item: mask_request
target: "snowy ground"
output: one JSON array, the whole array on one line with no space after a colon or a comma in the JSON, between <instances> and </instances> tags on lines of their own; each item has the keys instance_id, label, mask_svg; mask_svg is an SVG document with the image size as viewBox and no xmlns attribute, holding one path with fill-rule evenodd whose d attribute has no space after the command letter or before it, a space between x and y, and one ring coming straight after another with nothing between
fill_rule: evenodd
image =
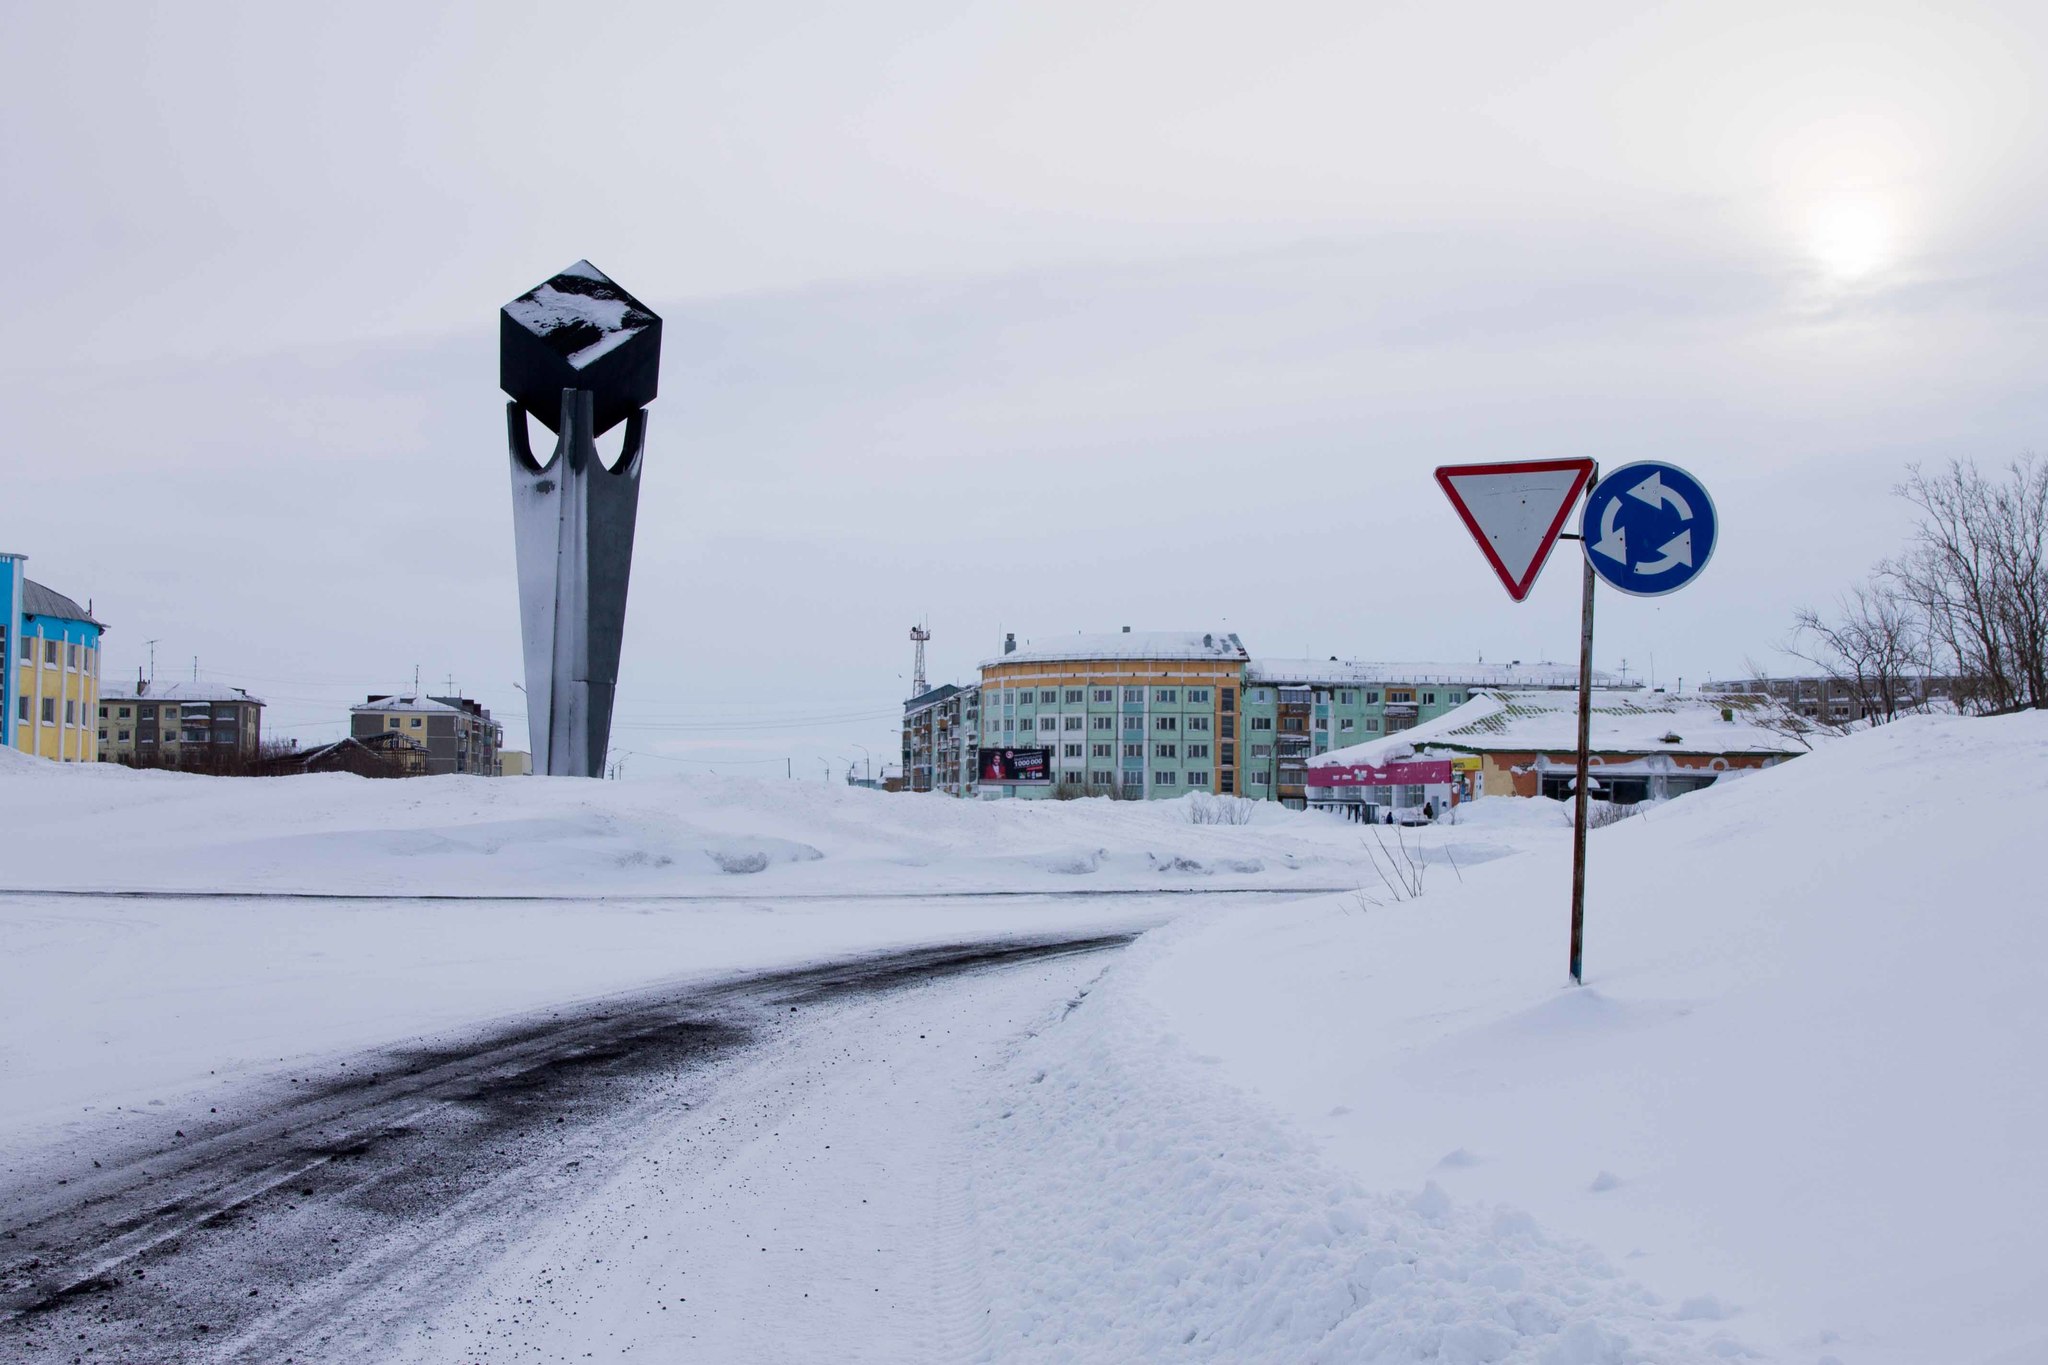
<instances>
[{"instance_id":1,"label":"snowy ground","mask_svg":"<svg viewBox=\"0 0 2048 1365\"><path fill-rule=\"evenodd\" d=\"M924 945L1146 931L1135 945L749 1009L746 1042L615 1087L520 1141L516 1200L429 1210L439 1254L361 1263L238 1334L192 1341L162 1359L244 1359L327 1330L315 1359L1065 1360L1628 1362L1760 1358L1816 1365L2017 1364L2048 1358L2047 1004L2038 988L2048 942L2029 874L2047 809L2048 720L2027 717L1893 725L1595 833L1585 989L1564 977L1567 829L1550 803L1484 801L1456 828L1386 835L1268 808L1250 827L1191 826L1172 805L977 805L782 783L220 782L132 774L0 769L0 816L27 834L14 886L361 892L369 901L0 895L1 1150L15 1206L100 1145L166 1142L183 1115L270 1112L297 1084L503 1020L597 1011L652 985L696 999L746 975ZM412 891L474 896L575 892L581 900L396 900ZM1410 854L1427 864L1421 899L1404 899Z\"/></svg>"}]
</instances>

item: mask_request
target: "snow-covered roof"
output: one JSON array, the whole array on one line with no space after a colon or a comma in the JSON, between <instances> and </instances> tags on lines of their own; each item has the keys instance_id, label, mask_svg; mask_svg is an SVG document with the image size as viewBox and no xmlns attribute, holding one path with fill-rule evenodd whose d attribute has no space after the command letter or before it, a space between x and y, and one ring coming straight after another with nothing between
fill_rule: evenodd
<instances>
[{"instance_id":1,"label":"snow-covered roof","mask_svg":"<svg viewBox=\"0 0 2048 1365\"><path fill-rule=\"evenodd\" d=\"M425 713L444 712L456 714L465 714L460 708L432 698L421 696L391 696L377 699L351 708L351 713Z\"/></svg>"},{"instance_id":2,"label":"snow-covered roof","mask_svg":"<svg viewBox=\"0 0 2048 1365\"><path fill-rule=\"evenodd\" d=\"M1246 660L1247 653L1237 634L1226 632L1162 631L1126 632L1049 637L1042 644L1023 640L1014 651L982 661L982 667L1016 663L1142 660Z\"/></svg>"},{"instance_id":3,"label":"snow-covered roof","mask_svg":"<svg viewBox=\"0 0 2048 1365\"><path fill-rule=\"evenodd\" d=\"M31 579L22 580L22 609L25 616L29 615L86 622L96 625L102 625L74 600Z\"/></svg>"},{"instance_id":4,"label":"snow-covered roof","mask_svg":"<svg viewBox=\"0 0 2048 1365\"><path fill-rule=\"evenodd\" d=\"M1602 689L1593 693L1590 748L1598 753L1759 754L1797 754L1808 747L1797 737L1812 727L1778 703L1760 697L1682 697L1638 690ZM1446 714L1397 733L1316 756L1310 767L1381 764L1408 757L1423 748L1478 752L1494 751L1553 752L1576 749L1577 708L1575 691L1485 690ZM1722 720L1723 709L1733 712L1733 720Z\"/></svg>"},{"instance_id":5,"label":"snow-covered roof","mask_svg":"<svg viewBox=\"0 0 2048 1365\"><path fill-rule=\"evenodd\" d=\"M1299 684L1391 684L1407 683L1517 688L1576 687L1577 666L1545 662L1496 664L1435 661L1386 662L1362 660L1254 658L1246 666L1246 682L1270 685ZM1596 686L1613 687L1619 680L1596 669L1592 677Z\"/></svg>"},{"instance_id":6,"label":"snow-covered roof","mask_svg":"<svg viewBox=\"0 0 2048 1365\"><path fill-rule=\"evenodd\" d=\"M263 704L262 700L241 689L216 683L196 682L150 682L144 691L123 684L102 689L101 702L175 702L206 703L211 702Z\"/></svg>"}]
</instances>

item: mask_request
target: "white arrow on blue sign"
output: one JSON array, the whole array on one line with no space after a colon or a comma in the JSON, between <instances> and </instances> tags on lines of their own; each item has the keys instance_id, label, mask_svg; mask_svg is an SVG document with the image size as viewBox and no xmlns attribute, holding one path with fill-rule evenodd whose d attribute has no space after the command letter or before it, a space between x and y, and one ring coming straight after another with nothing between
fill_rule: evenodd
<instances>
[{"instance_id":1,"label":"white arrow on blue sign","mask_svg":"<svg viewBox=\"0 0 2048 1365\"><path fill-rule=\"evenodd\" d=\"M1710 559L1718 538L1718 517L1704 486L1682 468L1655 460L1625 465L1603 475L1588 496L1580 525L1585 553L1594 571L1614 588L1633 595L1656 596L1675 591L1693 580Z\"/></svg>"}]
</instances>

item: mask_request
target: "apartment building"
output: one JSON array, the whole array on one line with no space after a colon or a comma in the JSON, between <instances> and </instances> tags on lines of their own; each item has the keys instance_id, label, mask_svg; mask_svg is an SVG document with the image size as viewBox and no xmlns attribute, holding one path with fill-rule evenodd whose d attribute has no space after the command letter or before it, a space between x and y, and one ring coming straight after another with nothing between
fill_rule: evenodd
<instances>
[{"instance_id":1,"label":"apartment building","mask_svg":"<svg viewBox=\"0 0 2048 1365\"><path fill-rule=\"evenodd\" d=\"M945 791L957 796L975 792L977 749L980 726L981 686L944 684L905 702L902 732L903 791Z\"/></svg>"},{"instance_id":2,"label":"apartment building","mask_svg":"<svg viewBox=\"0 0 2048 1365\"><path fill-rule=\"evenodd\" d=\"M1947 702L1961 690L1953 677L1920 675L1880 681L1815 675L1709 681L1699 691L1709 696L1766 696L1809 720L1840 726Z\"/></svg>"},{"instance_id":3,"label":"apartment building","mask_svg":"<svg viewBox=\"0 0 2048 1365\"><path fill-rule=\"evenodd\" d=\"M979 688L940 687L906 703L903 746L905 789L1019 799L1099 794L1124 799L1166 799L1197 791L1307 804L1307 766L1319 754L1431 721L1464 703L1475 688L1573 689L1577 669L1545 663L1469 664L1253 658L1238 635L1227 631L1135 632L1127 628L1113 634L1078 634L1034 642L1007 636L1002 654L981 663Z\"/></svg>"},{"instance_id":4,"label":"apartment building","mask_svg":"<svg viewBox=\"0 0 2048 1365\"><path fill-rule=\"evenodd\" d=\"M243 768L260 753L263 701L244 689L201 682L153 682L141 679L102 694L97 711L98 760L139 767L162 767L204 771Z\"/></svg>"},{"instance_id":5,"label":"apartment building","mask_svg":"<svg viewBox=\"0 0 2048 1365\"><path fill-rule=\"evenodd\" d=\"M1045 777L1029 781L1001 781L1001 763L980 774L979 795L1033 797L1088 794L1133 799L1168 798L1194 791L1236 793L1238 701L1247 654L1237 635L1225 631L1133 632L1127 628L1115 634L1079 634L1019 645L1014 635L1007 637L1003 654L981 664L980 747L983 753L1045 750Z\"/></svg>"},{"instance_id":6,"label":"apartment building","mask_svg":"<svg viewBox=\"0 0 2048 1365\"><path fill-rule=\"evenodd\" d=\"M393 730L426 744L425 770L428 775L455 774L501 776L502 727L493 721L488 710L473 700L461 697L373 694L361 705L351 708L351 736L364 742Z\"/></svg>"},{"instance_id":7,"label":"apartment building","mask_svg":"<svg viewBox=\"0 0 2048 1365\"><path fill-rule=\"evenodd\" d=\"M57 762L93 762L99 757L93 729L99 700L101 637L107 628L74 600L25 576L25 555L0 553L0 737L7 746Z\"/></svg>"}]
</instances>

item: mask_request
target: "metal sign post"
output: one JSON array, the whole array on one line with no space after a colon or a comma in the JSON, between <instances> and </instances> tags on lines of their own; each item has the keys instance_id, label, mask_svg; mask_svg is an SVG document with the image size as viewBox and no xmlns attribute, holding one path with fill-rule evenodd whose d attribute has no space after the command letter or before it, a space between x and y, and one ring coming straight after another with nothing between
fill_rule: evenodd
<instances>
[{"instance_id":1,"label":"metal sign post","mask_svg":"<svg viewBox=\"0 0 2048 1365\"><path fill-rule=\"evenodd\" d=\"M1569 971L1574 984L1583 984L1584 912L1589 821L1593 643L1596 578L1630 595L1661 596L1688 584L1704 567L1718 540L1718 516L1704 487L1682 468L1648 460L1623 466L1603 479L1590 459L1572 459L1439 467L1434 475L1513 601L1525 600L1557 539L1579 539L1584 552L1578 682ZM1581 491L1586 493L1577 536L1561 530Z\"/></svg>"},{"instance_id":2,"label":"metal sign post","mask_svg":"<svg viewBox=\"0 0 2048 1365\"><path fill-rule=\"evenodd\" d=\"M1592 671L1596 575L1589 556L1582 566L1582 614L1578 677L1575 796L1569 970L1574 984L1583 984L1583 937L1587 839L1589 819L1591 680Z\"/></svg>"}]
</instances>

